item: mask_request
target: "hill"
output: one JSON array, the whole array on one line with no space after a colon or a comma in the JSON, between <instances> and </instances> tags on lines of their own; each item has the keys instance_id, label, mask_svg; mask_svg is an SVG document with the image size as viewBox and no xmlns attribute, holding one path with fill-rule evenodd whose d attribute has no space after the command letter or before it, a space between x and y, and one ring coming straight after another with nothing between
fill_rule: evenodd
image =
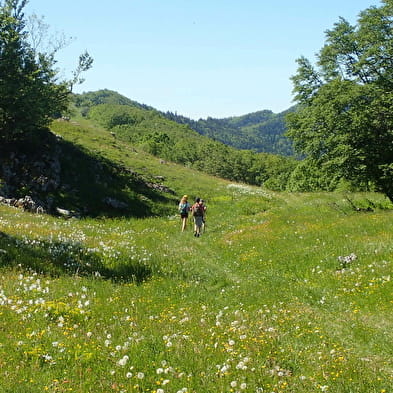
<instances>
[{"instance_id":1,"label":"hill","mask_svg":"<svg viewBox=\"0 0 393 393\"><path fill-rule=\"evenodd\" d=\"M264 110L237 117L232 117L220 119L209 118L196 121L189 119L186 117L175 114L169 112L165 114L166 117L181 124L186 124L199 133L239 149L247 149L262 152L290 156L294 154L291 141L284 135L286 130L285 117L287 113L295 110L295 106L285 111L277 114L268 110Z\"/></svg>"},{"instance_id":2,"label":"hill","mask_svg":"<svg viewBox=\"0 0 393 393\"><path fill-rule=\"evenodd\" d=\"M295 110L294 106L280 113L276 114L269 110L264 110L248 114L242 116L219 119L209 118L196 121L183 116L168 112L160 112L151 107L129 99L116 92L105 89L94 92L84 93L76 96L75 104L81 111L83 115L87 115L90 107L102 104L119 105L125 105L141 109L149 110L179 124L186 125L201 135L207 136L208 138L219 141L229 146L239 149L289 156L293 155L292 145L288 138L284 135L286 130L285 119L286 114Z\"/></svg>"},{"instance_id":3,"label":"hill","mask_svg":"<svg viewBox=\"0 0 393 393\"><path fill-rule=\"evenodd\" d=\"M143 217L164 214L177 200L180 194L188 191L185 182L171 181L177 177L191 178L190 170L153 156L142 146L149 141L144 135L141 148L132 143L133 138L125 133L123 137L119 126L115 135L110 127L106 127L112 113L109 109L114 107L122 109L129 108L131 114L141 120L137 125L141 133L150 133L151 127L155 126L155 132L172 132L172 137L201 138L196 132L165 119L151 108L137 103L114 92L103 90L99 94L89 93L76 98L77 107L70 119L66 118L58 119L52 123L51 130L42 129L25 135L24 139L0 144L0 195L3 202L12 205L19 205L32 210L42 209L52 214L65 214L69 216L104 216L108 217L125 216ZM92 107L96 108L96 116L89 120L82 115ZM109 108L108 116L103 116L102 107Z\"/></svg>"},{"instance_id":4,"label":"hill","mask_svg":"<svg viewBox=\"0 0 393 393\"><path fill-rule=\"evenodd\" d=\"M240 150L213 139L208 135L201 135L188 124L174 121L164 114L152 108L140 105L121 96L117 93L105 90L76 95L75 104L76 108L82 115L84 119L111 132L113 136L159 158L199 170L212 175L227 179L251 184L268 186L276 190L284 189L287 180L296 163L294 158L265 153L256 154L248 150ZM258 119L262 122L262 116L250 116L231 120L231 124L248 127ZM270 114L263 117L270 118Z\"/></svg>"},{"instance_id":5,"label":"hill","mask_svg":"<svg viewBox=\"0 0 393 393\"><path fill-rule=\"evenodd\" d=\"M189 183L193 174L181 165L173 164L152 155L144 149L132 143L132 136L123 136L118 126L116 136L106 122L111 120L111 108L129 109L131 114L144 121L138 122L141 133L149 132L153 125L156 132L172 130L172 136L187 136L188 141L192 138L201 138L196 132L162 118L157 112L148 107L134 102L116 93L103 90L98 94L86 94L77 102L77 106L70 118L59 118L52 123L50 129L37 130L33 133L26 134L25 138L0 145L0 199L7 204L24 206L30 210L43 209L50 214L65 214L69 216L113 217L124 216L142 217L166 214L168 207L172 207L182 193L187 192L187 185L175 178L187 178ZM96 108L96 116L88 119L83 116L84 109ZM108 113L101 110L104 106L108 109ZM199 172L198 177L205 176ZM25 198L26 194L33 200Z\"/></svg>"}]
</instances>

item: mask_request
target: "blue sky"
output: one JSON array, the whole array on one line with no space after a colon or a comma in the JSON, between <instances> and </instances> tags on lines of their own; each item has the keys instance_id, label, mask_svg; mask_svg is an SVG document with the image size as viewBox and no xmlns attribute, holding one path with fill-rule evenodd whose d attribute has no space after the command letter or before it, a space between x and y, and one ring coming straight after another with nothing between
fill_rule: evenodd
<instances>
[{"instance_id":1,"label":"blue sky","mask_svg":"<svg viewBox=\"0 0 393 393\"><path fill-rule=\"evenodd\" d=\"M375 0L281 0L121 0L105 1L87 0L59 2L52 0L30 0L25 10L26 15L33 13L43 17L52 30L74 37L71 43L59 53L58 64L63 75L69 78L72 70L76 66L79 54L87 50L94 59L94 67L85 74L85 82L76 88L75 92L93 91L105 88L119 92L129 98L164 111L171 111L194 119L210 117L218 118L241 115L265 109L278 113L293 105L292 84L289 78L296 73L296 59L303 55L312 61L325 42L325 30L331 29L340 16L355 24L359 12L373 5L380 6L382 2Z\"/></svg>"}]
</instances>

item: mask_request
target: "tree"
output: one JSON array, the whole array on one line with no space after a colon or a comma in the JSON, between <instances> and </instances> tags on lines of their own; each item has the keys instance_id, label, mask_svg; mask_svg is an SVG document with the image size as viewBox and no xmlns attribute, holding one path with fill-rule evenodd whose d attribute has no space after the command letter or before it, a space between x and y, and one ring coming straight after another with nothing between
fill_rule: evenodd
<instances>
[{"instance_id":1,"label":"tree","mask_svg":"<svg viewBox=\"0 0 393 393\"><path fill-rule=\"evenodd\" d=\"M370 182L393 201L393 21L393 0L384 0L381 7L370 7L359 14L355 27L342 18L335 24L333 29L326 32L326 42L317 56L316 66L312 65L309 60L303 57L297 60L298 64L297 74L291 78L294 86L295 100L299 103L298 111L287 116L288 136L293 139L295 148L307 156L305 160L322 167L324 172L339 177L364 184Z\"/></svg>"},{"instance_id":2,"label":"tree","mask_svg":"<svg viewBox=\"0 0 393 393\"><path fill-rule=\"evenodd\" d=\"M29 34L26 30L26 21L23 10L28 0L0 0L0 139L7 141L14 140L35 130L47 126L53 117L57 116L67 109L70 96L70 82L58 80L57 72L54 68L55 63L54 52L49 53L39 52L29 43ZM88 60L84 54L82 69ZM78 80L79 82L79 74L75 74Z\"/></svg>"},{"instance_id":3,"label":"tree","mask_svg":"<svg viewBox=\"0 0 393 393\"><path fill-rule=\"evenodd\" d=\"M71 81L69 82L70 90L71 92L72 90L74 85L76 84L80 84L84 82L84 78L81 77L81 74L86 71L92 67L93 59L86 50L84 53L79 56L78 66L77 67L73 72L73 77Z\"/></svg>"}]
</instances>

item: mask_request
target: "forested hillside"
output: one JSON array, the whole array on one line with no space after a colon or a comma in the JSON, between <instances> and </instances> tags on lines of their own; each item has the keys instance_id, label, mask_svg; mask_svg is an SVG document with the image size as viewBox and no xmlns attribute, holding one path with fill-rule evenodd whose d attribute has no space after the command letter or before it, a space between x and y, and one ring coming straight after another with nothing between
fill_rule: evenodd
<instances>
[{"instance_id":1,"label":"forested hillside","mask_svg":"<svg viewBox=\"0 0 393 393\"><path fill-rule=\"evenodd\" d=\"M211 118L195 120L169 112L165 113L166 117L181 124L186 124L196 131L201 134L222 142L227 145L232 146L238 149L244 149L268 153L290 156L294 154L291 141L284 135L286 131L285 118L286 114L295 110L295 106L286 111L276 114L269 110L264 110L236 117L231 117L220 119Z\"/></svg>"},{"instance_id":2,"label":"forested hillside","mask_svg":"<svg viewBox=\"0 0 393 393\"><path fill-rule=\"evenodd\" d=\"M296 160L290 157L265 153L256 153L249 150L240 150L219 141L209 135L202 135L191 128L189 124L174 121L153 108L139 104L122 96L118 93L107 90L94 91L75 96L75 111L97 126L103 127L112 133L113 137L139 148L164 160L172 161L222 178L257 185L264 185L275 190L284 190L291 173L297 164ZM230 122L234 125L238 124L246 127L254 123L256 119L271 118L267 110L265 117L261 111L261 116L252 115L248 118L233 118Z\"/></svg>"}]
</instances>

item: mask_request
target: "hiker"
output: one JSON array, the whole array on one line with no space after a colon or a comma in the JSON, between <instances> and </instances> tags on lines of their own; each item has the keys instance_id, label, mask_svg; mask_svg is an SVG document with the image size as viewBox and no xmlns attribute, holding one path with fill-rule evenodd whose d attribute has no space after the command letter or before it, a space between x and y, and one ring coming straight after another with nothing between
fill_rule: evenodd
<instances>
[{"instance_id":1,"label":"hiker","mask_svg":"<svg viewBox=\"0 0 393 393\"><path fill-rule=\"evenodd\" d=\"M196 198L194 205L191 208L192 213L194 220L194 236L198 238L201 234L201 229L203 224L204 212L203 204L201 204L200 199L201 198Z\"/></svg>"},{"instance_id":2,"label":"hiker","mask_svg":"<svg viewBox=\"0 0 393 393\"><path fill-rule=\"evenodd\" d=\"M188 216L191 206L188 201L188 197L189 196L185 195L181 198L178 208L181 219L182 224L182 228L181 231L184 232L186 228Z\"/></svg>"}]
</instances>

